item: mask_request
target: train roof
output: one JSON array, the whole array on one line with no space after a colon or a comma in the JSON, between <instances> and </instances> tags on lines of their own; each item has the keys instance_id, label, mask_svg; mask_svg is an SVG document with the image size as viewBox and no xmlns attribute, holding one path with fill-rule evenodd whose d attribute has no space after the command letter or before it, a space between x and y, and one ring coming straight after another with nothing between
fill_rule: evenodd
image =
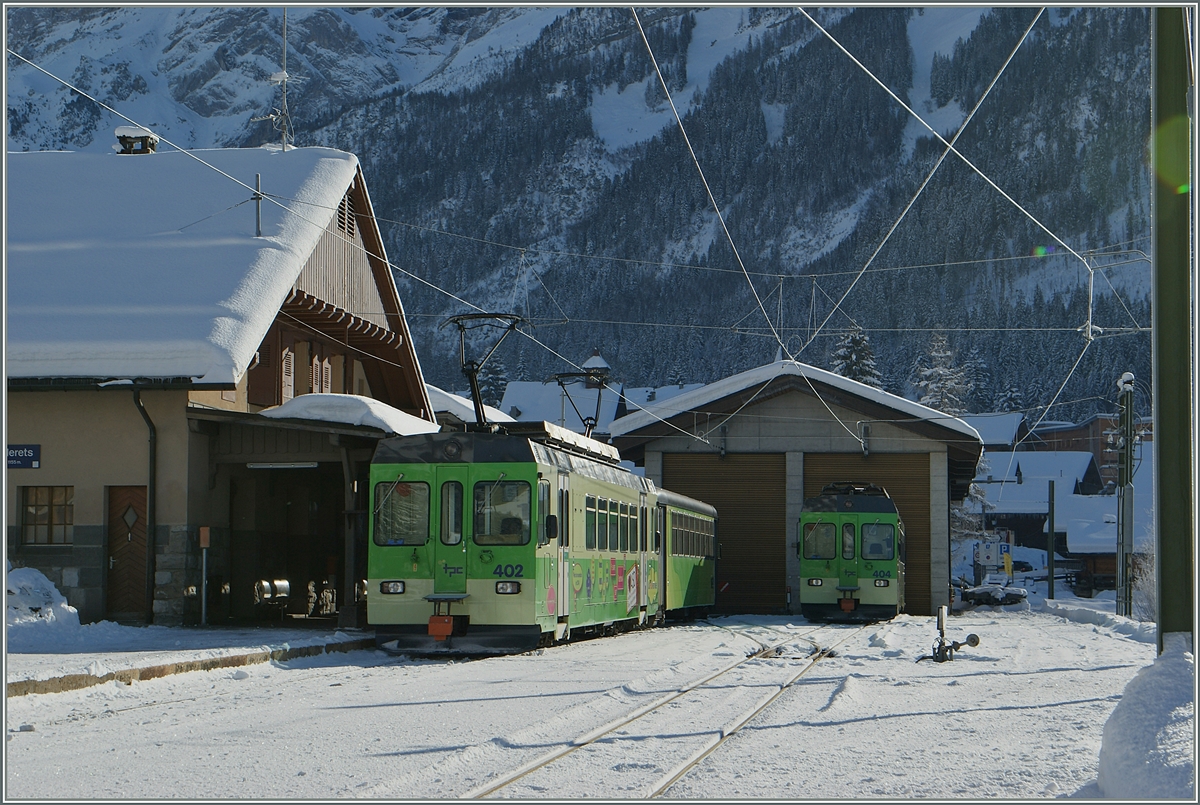
<instances>
[{"instance_id":1,"label":"train roof","mask_svg":"<svg viewBox=\"0 0 1200 805\"><path fill-rule=\"evenodd\" d=\"M612 466L619 465L620 455L616 448L546 422L508 422L492 425L485 429L471 429L393 437L379 441L372 463L501 462L525 462L536 460L529 444L537 443Z\"/></svg>"},{"instance_id":2,"label":"train roof","mask_svg":"<svg viewBox=\"0 0 1200 805\"><path fill-rule=\"evenodd\" d=\"M822 512L831 511L881 513L897 513L896 507L885 489L873 484L844 483L827 485L819 496L806 499L803 506L804 512Z\"/></svg>"},{"instance_id":3,"label":"train roof","mask_svg":"<svg viewBox=\"0 0 1200 805\"><path fill-rule=\"evenodd\" d=\"M717 518L717 510L711 505L687 496L664 489L657 489L658 503L686 509Z\"/></svg>"}]
</instances>

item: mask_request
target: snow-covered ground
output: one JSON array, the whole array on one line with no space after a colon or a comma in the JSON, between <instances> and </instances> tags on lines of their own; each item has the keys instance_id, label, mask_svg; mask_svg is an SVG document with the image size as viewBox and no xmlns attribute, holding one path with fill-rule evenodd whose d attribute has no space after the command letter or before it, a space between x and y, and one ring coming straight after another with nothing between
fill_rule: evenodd
<instances>
[{"instance_id":1,"label":"snow-covered ground","mask_svg":"<svg viewBox=\"0 0 1200 805\"><path fill-rule=\"evenodd\" d=\"M731 617L555 647L524 655L473 661L416 660L360 651L166 677L6 699L6 795L13 798L442 798L482 792L526 764L586 743L547 768L516 780L494 796L533 798L640 798L790 680L795 680L770 705L664 792L672 798L911 798L1194 797L1193 656L1177 643L1156 661L1153 627L1115 616L1111 599L1079 600L1061 592L1054 602L1035 590L1026 605L979 609L949 618L946 638L959 641L978 633L980 646L960 649L952 662L920 661L938 638L933 618L907 616L867 627L811 625L799 617ZM9 594L8 657L32 671L58 668L73 652L116 659L146 651L148 635L175 652L209 651L221 630L132 628L106 624L80 625L29 570L9 573ZM765 643L780 645L779 653L738 663ZM624 718L673 696L670 703L627 725ZM735 664L735 670L693 690L689 686ZM815 644L834 652L809 667ZM49 600L53 621L31 610Z\"/></svg>"}]
</instances>

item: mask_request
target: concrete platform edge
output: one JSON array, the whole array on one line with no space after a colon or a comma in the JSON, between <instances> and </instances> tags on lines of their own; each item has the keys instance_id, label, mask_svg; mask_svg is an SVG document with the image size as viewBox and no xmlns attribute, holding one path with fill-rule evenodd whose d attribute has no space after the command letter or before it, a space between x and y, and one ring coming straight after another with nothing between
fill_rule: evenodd
<instances>
[{"instance_id":1,"label":"concrete platform edge","mask_svg":"<svg viewBox=\"0 0 1200 805\"><path fill-rule=\"evenodd\" d=\"M236 667L272 661L284 661L327 653L344 652L373 648L376 640L372 637L321 645L258 651L196 660L183 661L147 667L121 670L98 676L87 674L71 674L44 680L19 680L6 683L6 698L32 694L61 692L85 688L113 681L128 683L158 678L174 674Z\"/></svg>"}]
</instances>

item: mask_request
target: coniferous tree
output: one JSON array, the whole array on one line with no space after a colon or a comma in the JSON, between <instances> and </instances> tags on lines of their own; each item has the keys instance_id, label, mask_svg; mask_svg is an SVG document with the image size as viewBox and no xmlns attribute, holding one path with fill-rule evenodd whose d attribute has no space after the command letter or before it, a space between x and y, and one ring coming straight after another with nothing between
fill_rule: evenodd
<instances>
[{"instance_id":1,"label":"coniferous tree","mask_svg":"<svg viewBox=\"0 0 1200 805\"><path fill-rule=\"evenodd\" d=\"M1019 411L1024 408L1024 397L1019 387L1014 384L1007 387L997 398L993 406L997 412L1010 412Z\"/></svg>"},{"instance_id":2,"label":"coniferous tree","mask_svg":"<svg viewBox=\"0 0 1200 805\"><path fill-rule=\"evenodd\" d=\"M935 332L932 336L928 354L919 358L915 384L920 394L919 403L944 413L956 416L966 413L966 402L970 390L962 369L954 364L954 354L944 333Z\"/></svg>"},{"instance_id":3,"label":"coniferous tree","mask_svg":"<svg viewBox=\"0 0 1200 805\"><path fill-rule=\"evenodd\" d=\"M878 369L868 336L861 327L855 326L839 339L830 357L830 366L834 373L876 388L883 388L882 376Z\"/></svg>"}]
</instances>

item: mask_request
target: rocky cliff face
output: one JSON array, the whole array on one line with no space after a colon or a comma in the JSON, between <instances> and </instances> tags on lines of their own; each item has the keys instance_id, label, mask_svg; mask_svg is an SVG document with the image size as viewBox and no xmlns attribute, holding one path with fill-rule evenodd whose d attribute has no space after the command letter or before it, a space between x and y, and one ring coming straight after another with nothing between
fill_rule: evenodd
<instances>
[{"instance_id":1,"label":"rocky cliff face","mask_svg":"<svg viewBox=\"0 0 1200 805\"><path fill-rule=\"evenodd\" d=\"M477 308L527 315L534 339L508 339L495 366L511 379L543 379L600 349L621 379L637 385L709 380L773 359L781 341L802 360L824 366L840 335L860 324L870 339L885 387L913 397L916 365L927 362L933 330L946 334L953 361L974 376L971 410L988 410L1015 387L1027 406L1049 402L1084 346L1076 329L1087 319L1088 266L1116 264L1097 278L1094 320L1106 330L1085 356L1061 399L1101 398L1055 410L1054 419L1105 409L1114 376L1128 369L1149 380L1149 335L1125 332L1148 326L1148 248L1149 20L1144 9L1100 8L1045 12L990 92L987 88L1030 24L1036 9L836 9L815 19L863 64L860 68L805 16L794 9L663 9L646 12L641 24L738 253L730 248L629 9L301 9L288 15L288 101L299 144L330 145L360 156L429 381L459 387L456 338L438 326L446 316ZM253 146L279 137L269 123L250 121L279 105L279 91L268 79L281 67L281 8L8 9L8 47L182 147ZM109 149L112 128L124 121L9 56L9 149ZM995 187L957 156L947 158L904 213L944 149L875 79L949 138L987 93L955 146Z\"/></svg>"}]
</instances>

